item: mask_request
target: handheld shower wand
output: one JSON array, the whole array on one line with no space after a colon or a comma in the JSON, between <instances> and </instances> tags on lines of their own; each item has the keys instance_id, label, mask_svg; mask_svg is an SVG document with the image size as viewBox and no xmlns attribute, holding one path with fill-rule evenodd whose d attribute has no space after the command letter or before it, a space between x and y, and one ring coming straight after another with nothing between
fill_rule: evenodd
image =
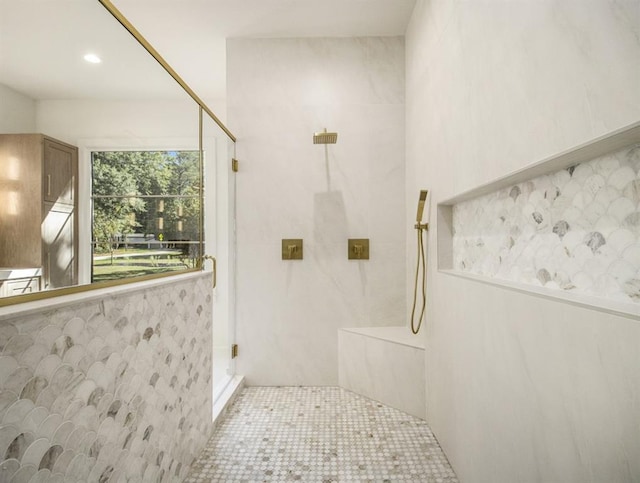
<instances>
[{"instance_id":1,"label":"handheld shower wand","mask_svg":"<svg viewBox=\"0 0 640 483\"><path fill-rule=\"evenodd\" d=\"M417 212L415 229L428 229L428 223L424 224L421 223L423 215L425 202L428 194L428 190L421 190L420 193Z\"/></svg>"},{"instance_id":2,"label":"handheld shower wand","mask_svg":"<svg viewBox=\"0 0 640 483\"><path fill-rule=\"evenodd\" d=\"M428 223L422 223L424 208L429 190L421 190L420 193L417 212L415 228L417 231L417 257L413 304L411 316L411 329L413 334L417 334L420 329L423 319L426 306L426 257L423 236L424 231L428 230ZM416 327L415 318L415 313L417 298L418 282L421 266L422 268L422 306Z\"/></svg>"}]
</instances>

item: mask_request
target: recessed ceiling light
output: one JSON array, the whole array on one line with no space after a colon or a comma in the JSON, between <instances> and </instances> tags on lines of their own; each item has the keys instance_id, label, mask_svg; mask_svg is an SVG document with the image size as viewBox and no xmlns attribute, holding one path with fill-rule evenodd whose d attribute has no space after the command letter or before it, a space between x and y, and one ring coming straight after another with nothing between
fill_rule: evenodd
<instances>
[{"instance_id":1,"label":"recessed ceiling light","mask_svg":"<svg viewBox=\"0 0 640 483\"><path fill-rule=\"evenodd\" d=\"M85 54L84 59L85 61L96 64L101 62L101 60L97 55L89 53L91 54Z\"/></svg>"}]
</instances>

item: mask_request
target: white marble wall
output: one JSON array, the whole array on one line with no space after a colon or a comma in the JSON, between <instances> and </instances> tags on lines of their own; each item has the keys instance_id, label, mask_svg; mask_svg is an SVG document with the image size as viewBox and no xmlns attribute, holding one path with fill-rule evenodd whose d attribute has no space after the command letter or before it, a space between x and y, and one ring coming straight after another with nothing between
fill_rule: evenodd
<instances>
[{"instance_id":1,"label":"white marble wall","mask_svg":"<svg viewBox=\"0 0 640 483\"><path fill-rule=\"evenodd\" d=\"M338 334L339 386L425 420L426 407L425 402L425 350L406 326L353 329L339 329Z\"/></svg>"},{"instance_id":2,"label":"white marble wall","mask_svg":"<svg viewBox=\"0 0 640 483\"><path fill-rule=\"evenodd\" d=\"M177 281L155 282L152 287L139 286L104 295L86 294L87 300L51 308L46 303L24 315L9 315L0 318L0 482L41 482L181 482L212 433L211 332L212 301L209 276L197 274Z\"/></svg>"},{"instance_id":3,"label":"white marble wall","mask_svg":"<svg viewBox=\"0 0 640 483\"><path fill-rule=\"evenodd\" d=\"M427 418L462 482L627 482L640 480L640 436L638 395L640 391L640 326L637 321L439 273L433 256L429 268L429 305L424 334L426 338ZM640 117L640 43L640 5L639 1L573 0L510 1L418 0L407 34L407 217L411 221L419 188L430 187L432 224L436 203L503 176L525 166L637 121ZM433 223L429 234L429 251L434 255L437 226ZM415 248L410 243L407 252L411 267Z\"/></svg>"},{"instance_id":4,"label":"white marble wall","mask_svg":"<svg viewBox=\"0 0 640 483\"><path fill-rule=\"evenodd\" d=\"M237 176L237 235L238 239L237 338L241 352L236 371L247 376L248 384L337 385L337 328L353 326L400 325L404 320L404 169L404 43L402 38L367 38L317 39L240 39L228 41L228 119L230 129L238 136L237 153L241 168ZM347 238L371 238L371 259L367 261L347 261ZM304 261L281 261L282 238L304 238ZM337 145L313 145L311 136L324 128L339 132Z\"/></svg>"}]
</instances>

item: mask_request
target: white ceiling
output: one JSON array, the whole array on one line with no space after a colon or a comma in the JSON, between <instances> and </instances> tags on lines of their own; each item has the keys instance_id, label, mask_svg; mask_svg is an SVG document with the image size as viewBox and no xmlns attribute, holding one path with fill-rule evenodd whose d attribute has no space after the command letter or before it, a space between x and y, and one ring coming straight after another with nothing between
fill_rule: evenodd
<instances>
[{"instance_id":1,"label":"white ceiling","mask_svg":"<svg viewBox=\"0 0 640 483\"><path fill-rule=\"evenodd\" d=\"M226 98L226 38L249 37L335 37L403 35L416 0L113 0L114 5L128 18L198 95L206 100L219 100ZM96 0L0 0L0 82L36 99L165 97L183 95L161 70L123 30ZM84 62L81 56L91 50L103 57L103 64L91 65Z\"/></svg>"},{"instance_id":2,"label":"white ceiling","mask_svg":"<svg viewBox=\"0 0 640 483\"><path fill-rule=\"evenodd\" d=\"M96 0L0 0L0 82L34 99L143 99L185 96L174 82L155 61ZM88 64L82 57L89 52L97 53L104 61L100 64Z\"/></svg>"},{"instance_id":3,"label":"white ceiling","mask_svg":"<svg viewBox=\"0 0 640 483\"><path fill-rule=\"evenodd\" d=\"M184 1L168 0L114 0L114 4L118 7L197 93L207 98L225 98L226 57L225 38L252 38L392 36L404 34L416 0L188 0Z\"/></svg>"}]
</instances>

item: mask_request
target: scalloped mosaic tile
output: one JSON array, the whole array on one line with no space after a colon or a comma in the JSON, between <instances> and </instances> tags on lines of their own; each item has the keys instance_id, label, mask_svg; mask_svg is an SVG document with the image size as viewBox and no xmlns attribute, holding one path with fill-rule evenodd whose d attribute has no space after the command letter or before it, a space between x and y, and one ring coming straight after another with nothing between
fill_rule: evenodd
<instances>
[{"instance_id":1,"label":"scalloped mosaic tile","mask_svg":"<svg viewBox=\"0 0 640 483\"><path fill-rule=\"evenodd\" d=\"M0 320L0 482L30 483L43 482L177 482L183 480L212 433L211 378L211 298L209 278L205 277L159 286L52 310L46 310L21 318Z\"/></svg>"},{"instance_id":2,"label":"scalloped mosaic tile","mask_svg":"<svg viewBox=\"0 0 640 483\"><path fill-rule=\"evenodd\" d=\"M602 297L623 302L640 302L640 143L626 149L503 189L453 206L453 247L454 269L495 278Z\"/></svg>"},{"instance_id":3,"label":"scalloped mosaic tile","mask_svg":"<svg viewBox=\"0 0 640 483\"><path fill-rule=\"evenodd\" d=\"M274 482L297 481L308 483L354 482L379 482L454 483L458 481L441 448L425 421L338 387L248 387L237 398L226 417L192 468L184 483L237 482Z\"/></svg>"}]
</instances>

